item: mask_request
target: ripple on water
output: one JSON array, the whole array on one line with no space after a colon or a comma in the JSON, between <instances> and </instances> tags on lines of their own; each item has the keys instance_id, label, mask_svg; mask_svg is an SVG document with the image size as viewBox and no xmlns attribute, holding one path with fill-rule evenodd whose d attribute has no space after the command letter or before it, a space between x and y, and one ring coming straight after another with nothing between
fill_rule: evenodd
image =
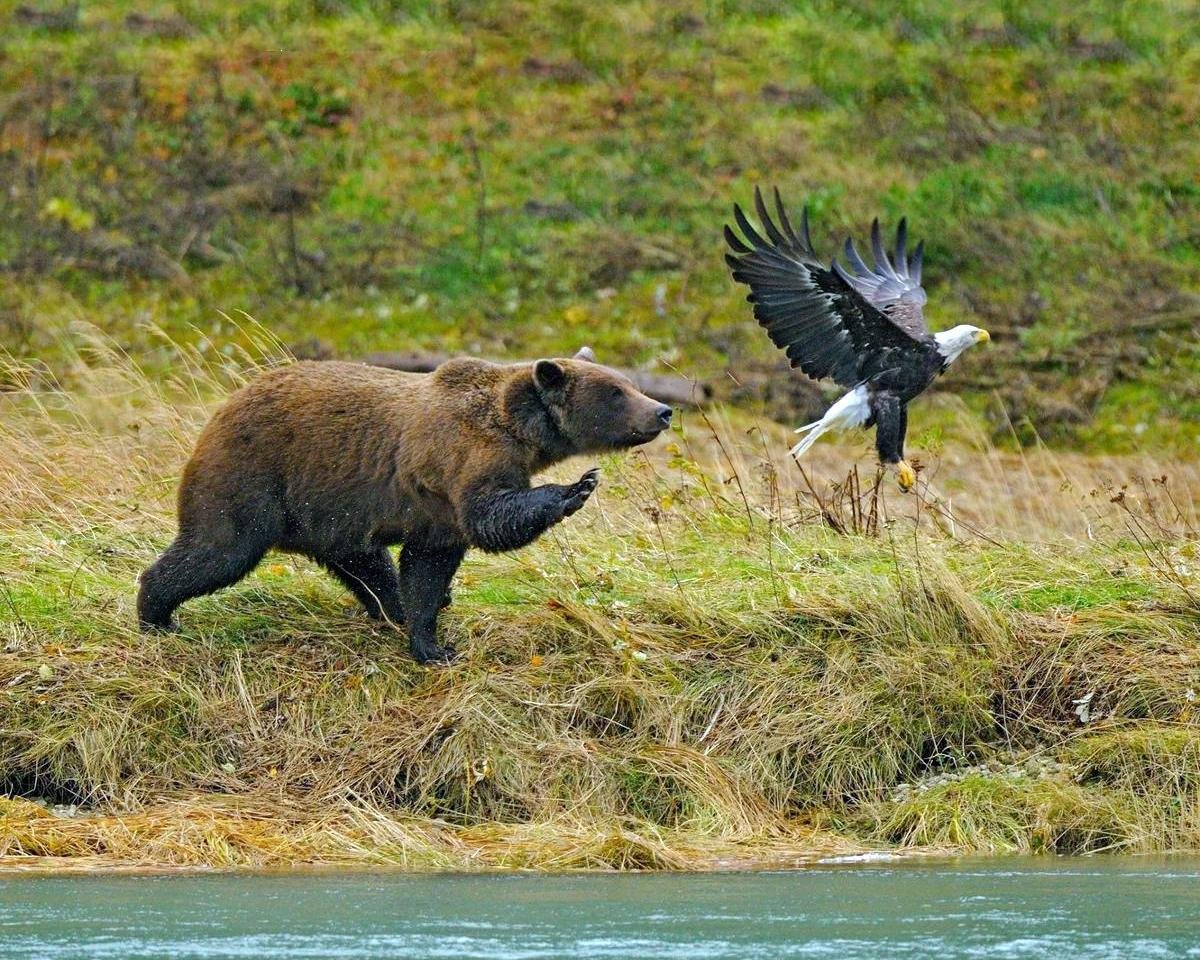
<instances>
[{"instance_id":1,"label":"ripple on water","mask_svg":"<svg viewBox=\"0 0 1200 960\"><path fill-rule=\"evenodd\" d=\"M975 958L989 960L1200 958L1200 914L1196 862L1114 860L831 866L790 873L705 875L417 876L399 874L331 876L214 876L155 878L0 878L0 958L7 960L121 960L297 957L348 960L371 957L527 960L652 957L668 960L758 960L762 958Z\"/></svg>"}]
</instances>

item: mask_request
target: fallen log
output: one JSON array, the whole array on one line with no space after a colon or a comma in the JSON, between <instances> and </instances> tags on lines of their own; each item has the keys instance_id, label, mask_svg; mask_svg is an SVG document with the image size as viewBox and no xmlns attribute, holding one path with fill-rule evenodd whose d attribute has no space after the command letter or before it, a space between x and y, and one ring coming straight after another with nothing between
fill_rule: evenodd
<instances>
[{"instance_id":1,"label":"fallen log","mask_svg":"<svg viewBox=\"0 0 1200 960\"><path fill-rule=\"evenodd\" d=\"M661 402L676 406L701 406L712 398L712 387L705 383L677 376L652 373L624 368L615 368L630 379L645 394ZM368 364L408 372L430 372L451 357L441 354L406 352L377 352L362 357L362 361Z\"/></svg>"}]
</instances>

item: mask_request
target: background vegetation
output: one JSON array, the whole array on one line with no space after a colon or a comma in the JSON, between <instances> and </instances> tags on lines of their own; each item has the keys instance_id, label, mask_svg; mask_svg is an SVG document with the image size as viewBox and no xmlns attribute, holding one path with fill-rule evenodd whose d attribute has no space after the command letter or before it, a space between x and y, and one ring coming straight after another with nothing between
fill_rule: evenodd
<instances>
[{"instance_id":1,"label":"background vegetation","mask_svg":"<svg viewBox=\"0 0 1200 960\"><path fill-rule=\"evenodd\" d=\"M1200 847L1200 469L1199 245L1200 14L1189 2L632 2L361 0L31 3L0 8L0 865L388 863L408 866L673 867L777 863L863 849L1092 852ZM180 467L212 406L263 363L392 348L516 357L572 352L586 341L604 361L707 379L724 405L686 414L671 437L603 465L603 484L587 509L527 551L467 560L444 624L463 659L442 670L414 666L401 635L367 621L332 580L301 559L274 555L239 586L185 606L180 635L141 637L132 626L135 576L172 537L171 504ZM724 270L719 230L732 202L771 182L813 209L820 247L832 255L844 233L905 214L926 241L931 325L972 322L992 330L992 353L972 352L914 412L911 445L924 467L915 496L877 482L868 438L821 442L801 470L786 458L788 423L819 405L820 392L786 374Z\"/></svg>"},{"instance_id":2,"label":"background vegetation","mask_svg":"<svg viewBox=\"0 0 1200 960\"><path fill-rule=\"evenodd\" d=\"M228 351L241 335L223 316L246 311L302 354L421 347L514 357L571 351L586 340L612 363L674 369L717 382L721 395L784 417L807 414L813 391L767 374L780 368L722 264L720 228L734 200L747 200L754 185L777 183L792 203L812 205L821 248L832 256L844 233L905 214L925 240L933 326L972 321L995 334L992 356L965 361L945 385L964 392L991 431L1109 451L1155 447L1195 455L1200 426L1200 357L1197 353L1200 75L1197 8L1189 2L819 2L680 0L603 3L519 0L300 0L245 2L0 3L0 342L61 376L65 327L82 318L161 371L179 358L144 328L159 325L177 342Z\"/></svg>"}]
</instances>

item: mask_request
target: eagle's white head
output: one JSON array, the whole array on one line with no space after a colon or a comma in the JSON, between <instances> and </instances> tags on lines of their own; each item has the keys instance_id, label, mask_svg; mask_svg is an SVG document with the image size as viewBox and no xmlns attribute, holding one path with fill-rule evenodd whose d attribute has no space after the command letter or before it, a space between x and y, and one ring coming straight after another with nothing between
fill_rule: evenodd
<instances>
[{"instance_id":1,"label":"eagle's white head","mask_svg":"<svg viewBox=\"0 0 1200 960\"><path fill-rule=\"evenodd\" d=\"M952 362L965 350L976 343L990 341L990 335L986 330L969 324L961 324L947 330L933 334L939 352L945 359L946 365Z\"/></svg>"}]
</instances>

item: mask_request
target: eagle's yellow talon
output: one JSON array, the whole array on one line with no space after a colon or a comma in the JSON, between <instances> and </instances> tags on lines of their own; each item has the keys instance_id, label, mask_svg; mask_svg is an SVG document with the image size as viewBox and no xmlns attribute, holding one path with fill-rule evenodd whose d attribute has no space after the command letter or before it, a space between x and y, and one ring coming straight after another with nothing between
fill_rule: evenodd
<instances>
[{"instance_id":1,"label":"eagle's yellow talon","mask_svg":"<svg viewBox=\"0 0 1200 960\"><path fill-rule=\"evenodd\" d=\"M912 489L916 482L916 473L910 464L906 461L900 461L897 466L898 483L902 491L907 492Z\"/></svg>"}]
</instances>

